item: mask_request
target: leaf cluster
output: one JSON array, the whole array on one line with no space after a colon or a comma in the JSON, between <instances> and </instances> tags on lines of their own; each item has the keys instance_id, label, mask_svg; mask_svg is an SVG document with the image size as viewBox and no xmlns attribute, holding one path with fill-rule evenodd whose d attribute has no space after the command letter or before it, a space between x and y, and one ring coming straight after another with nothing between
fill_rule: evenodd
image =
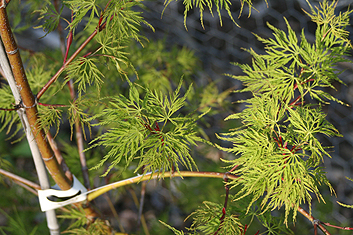
<instances>
[{"instance_id":1,"label":"leaf cluster","mask_svg":"<svg viewBox=\"0 0 353 235\"><path fill-rule=\"evenodd\" d=\"M217 231L219 232L216 234L241 234L242 230L244 229L237 215L230 214L230 211L227 210L224 219L220 220L222 216L222 211L223 205L217 203L205 201L202 206L198 207L200 208L188 216L193 218L192 226L188 229L193 232L197 232L203 234L213 234Z\"/></svg>"},{"instance_id":2,"label":"leaf cluster","mask_svg":"<svg viewBox=\"0 0 353 235\"><path fill-rule=\"evenodd\" d=\"M92 117L92 119L102 119L98 125L110 126L110 129L95 139L92 143L94 143L89 149L100 146L110 149L108 153L104 156L100 163L93 168L98 169L109 159L113 159L105 175L116 165L123 159L126 161L126 168L135 159L139 159L138 165L135 172L144 168L144 172L157 171L161 173L162 177L165 171L175 171L179 172L180 164L188 169L197 168L195 163L190 154L190 146L196 145L196 141L202 141L195 130L195 118L181 115L180 110L185 104L186 97L191 88L189 88L183 96L180 95L182 83L181 81L175 91L167 96L160 92L137 86L130 82L130 88L128 97L121 95L111 98L110 105L99 114ZM143 89L146 95L141 99L139 89Z\"/></svg>"},{"instance_id":3,"label":"leaf cluster","mask_svg":"<svg viewBox=\"0 0 353 235\"><path fill-rule=\"evenodd\" d=\"M268 25L273 31L273 38L265 39L257 36L258 40L265 44L266 54L260 55L253 51L249 50L253 57L252 65L239 65L246 75L240 76L230 76L243 82L245 88L241 91L253 93L253 98L242 101L247 107L240 113L230 115L226 120L237 119L241 121L243 126L221 136L218 138L234 143L232 148L219 148L233 153L238 157L234 160L226 161L231 167L238 166L233 173L240 176L239 180L235 180L229 184L235 186L241 185L241 190L236 194L237 200L250 195L252 200L248 207L248 212L257 200L261 200L260 204L263 211L278 209L284 206L285 210L285 223L287 223L289 212L293 210L293 219L295 220L297 208L304 203L311 205L312 195L323 201L318 186L325 184L333 191L321 166L324 156L331 157L326 147L322 146L317 135L339 136L338 132L331 123L327 121L321 107L329 101L335 101L342 103L323 89L333 88L332 81L342 82L338 77L339 72L335 68L336 63L346 61L344 57L348 51L350 44L347 39L348 33L345 28L348 24L350 10L337 16L332 15L334 5L324 1L319 9L312 8L312 13L308 15L317 23L315 43L309 43L305 36L303 30L299 38L285 19L287 26L287 32L280 30L269 24ZM316 100L317 105L309 104L312 100Z\"/></svg>"},{"instance_id":4,"label":"leaf cluster","mask_svg":"<svg viewBox=\"0 0 353 235\"><path fill-rule=\"evenodd\" d=\"M7 134L9 134L12 129L12 127L15 127L15 130L10 138L16 134L21 128L20 120L19 117L16 112L12 112L3 110L0 110L0 121L2 124L0 128L0 131L7 130ZM0 90L0 96L2 97L0 101L1 108L6 109L11 109L15 108L15 101L12 95L11 89L10 88L7 84L3 84Z\"/></svg>"},{"instance_id":5,"label":"leaf cluster","mask_svg":"<svg viewBox=\"0 0 353 235\"><path fill-rule=\"evenodd\" d=\"M103 221L101 219L97 219L90 223L86 217L84 210L81 208L77 208L79 209L68 209L70 210L64 212L62 215L58 215L59 218L68 219L73 221L73 222L66 230L61 233L66 234L72 234L87 235L94 234L101 235L108 234L110 230L109 226Z\"/></svg>"},{"instance_id":6,"label":"leaf cluster","mask_svg":"<svg viewBox=\"0 0 353 235\"><path fill-rule=\"evenodd\" d=\"M41 9L37 9L32 12L35 13L39 14L38 21L42 21L42 24L40 24L35 28L42 28L42 30L46 33L45 36L56 29L58 27L63 9L63 5L61 8L58 12L54 5L50 0L45 0L43 5L43 3L42 2Z\"/></svg>"},{"instance_id":7,"label":"leaf cluster","mask_svg":"<svg viewBox=\"0 0 353 235\"><path fill-rule=\"evenodd\" d=\"M229 17L233 22L233 23L239 27L240 27L235 21L232 15L231 8L232 3L228 0L184 0L183 3L185 8L184 11L184 25L187 30L186 22L187 16L190 11L194 8L198 8L200 15L200 19L202 27L204 28L203 17L205 9L205 8L208 9L212 16L213 16L213 8L215 5L216 11L220 21L220 25L222 26L222 17L221 12L223 9L227 11ZM249 17L252 9L255 9L251 0L240 0L241 5L240 14L241 15L245 5L248 5L249 11ZM164 4L166 9L166 7L174 0L165 0ZM267 0L264 1L267 3Z\"/></svg>"},{"instance_id":8,"label":"leaf cluster","mask_svg":"<svg viewBox=\"0 0 353 235\"><path fill-rule=\"evenodd\" d=\"M9 215L4 211L0 209L0 211L9 221L9 225L6 227L4 227L0 226L0 230L1 234L6 235L4 234L8 234L4 232L6 231L11 233L15 233L21 235L35 235L38 229L38 226L36 226L29 232L28 233L28 229L25 225L16 208L14 208L14 217L12 217Z\"/></svg>"}]
</instances>

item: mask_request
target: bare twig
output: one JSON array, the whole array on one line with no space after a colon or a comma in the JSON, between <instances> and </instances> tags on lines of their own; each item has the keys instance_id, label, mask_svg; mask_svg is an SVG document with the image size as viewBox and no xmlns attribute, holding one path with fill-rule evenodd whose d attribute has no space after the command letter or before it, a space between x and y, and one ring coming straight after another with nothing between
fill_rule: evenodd
<instances>
[{"instance_id":1,"label":"bare twig","mask_svg":"<svg viewBox=\"0 0 353 235\"><path fill-rule=\"evenodd\" d=\"M38 194L37 190L36 190L21 182L19 182L15 180L14 181L14 182L28 191L32 193L37 196L38 196Z\"/></svg>"},{"instance_id":2,"label":"bare twig","mask_svg":"<svg viewBox=\"0 0 353 235\"><path fill-rule=\"evenodd\" d=\"M141 222L143 229L145 235L150 235L149 231L148 230L147 224L143 214L141 216ZM136 207L138 208L140 207L138 199L135 192L132 188L129 188L129 190L131 194Z\"/></svg>"},{"instance_id":3,"label":"bare twig","mask_svg":"<svg viewBox=\"0 0 353 235\"><path fill-rule=\"evenodd\" d=\"M312 222L313 225L315 226L315 225L319 227L322 232L326 235L331 235L329 231L311 215L305 210L301 207L298 207L298 212L299 212Z\"/></svg>"},{"instance_id":4,"label":"bare twig","mask_svg":"<svg viewBox=\"0 0 353 235\"><path fill-rule=\"evenodd\" d=\"M73 178L72 174L69 169L69 168L66 163L61 153L58 148L56 143L50 132L48 132L47 135L48 140L51 147L58 162L62 168L65 173L65 174L72 182Z\"/></svg>"},{"instance_id":5,"label":"bare twig","mask_svg":"<svg viewBox=\"0 0 353 235\"><path fill-rule=\"evenodd\" d=\"M108 204L111 211L112 211L113 215L118 223L119 228L121 232L125 233L125 231L122 225L117 212L110 198L109 194L104 194L104 198L105 198Z\"/></svg>"},{"instance_id":6,"label":"bare twig","mask_svg":"<svg viewBox=\"0 0 353 235\"><path fill-rule=\"evenodd\" d=\"M225 183L225 187L226 193L225 197L224 206L222 209L222 215L220 219L219 218L220 222L218 229L215 231L214 235L217 235L220 230L221 230L224 220L225 216L226 216L226 212L228 200L229 194L229 187L227 183L228 183L228 178L226 174L225 176L225 180L224 178Z\"/></svg>"},{"instance_id":7,"label":"bare twig","mask_svg":"<svg viewBox=\"0 0 353 235\"><path fill-rule=\"evenodd\" d=\"M329 223L320 222L321 224L331 227L336 228L342 230L353 230L353 228L351 227L343 227L332 225Z\"/></svg>"},{"instance_id":8,"label":"bare twig","mask_svg":"<svg viewBox=\"0 0 353 235\"><path fill-rule=\"evenodd\" d=\"M0 174L1 174L17 182L23 183L23 184L28 186L37 190L39 190L42 188L39 185L26 179L21 177L17 175L2 169L0 169Z\"/></svg>"}]
</instances>

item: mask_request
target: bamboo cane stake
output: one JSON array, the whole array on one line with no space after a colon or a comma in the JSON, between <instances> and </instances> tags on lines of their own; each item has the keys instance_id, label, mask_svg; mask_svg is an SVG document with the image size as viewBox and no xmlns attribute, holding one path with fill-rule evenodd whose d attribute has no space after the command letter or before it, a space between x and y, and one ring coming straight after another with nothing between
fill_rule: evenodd
<instances>
[{"instance_id":1,"label":"bamboo cane stake","mask_svg":"<svg viewBox=\"0 0 353 235\"><path fill-rule=\"evenodd\" d=\"M30 125L23 109L23 108L16 110L19 116L23 126L30 148L34 161L39 180L42 189L50 189L50 184L49 179L42 159L37 145L34 138L33 134L29 127ZM17 105L21 102L21 97L19 92L14 78L1 40L0 41L0 65L11 89ZM55 210L51 210L46 212L47 224L51 235L56 235L60 234L60 230L58 222L56 217Z\"/></svg>"},{"instance_id":2,"label":"bamboo cane stake","mask_svg":"<svg viewBox=\"0 0 353 235\"><path fill-rule=\"evenodd\" d=\"M37 144L37 148L45 164L45 165L51 176L58 186L63 190L67 190L71 188L72 182L68 178L59 164L47 139L43 129L41 129L38 123L37 96L34 96L28 83L18 48L14 39L8 19L5 0L0 0L0 33L1 37L9 63L10 63L13 76L15 81L15 85L17 88L20 95L21 108L20 111L24 109L28 120L26 126L27 130L33 134L33 140L28 143L33 142ZM93 220L99 216L95 210L89 205L85 205L84 210L89 221ZM97 33L97 32L91 35L86 43L79 48L84 47ZM79 52L77 52L71 57L71 62ZM63 70L59 70L57 74L59 75ZM51 85L48 83L45 88ZM81 206L80 203L74 206ZM48 213L53 213L49 211Z\"/></svg>"}]
</instances>

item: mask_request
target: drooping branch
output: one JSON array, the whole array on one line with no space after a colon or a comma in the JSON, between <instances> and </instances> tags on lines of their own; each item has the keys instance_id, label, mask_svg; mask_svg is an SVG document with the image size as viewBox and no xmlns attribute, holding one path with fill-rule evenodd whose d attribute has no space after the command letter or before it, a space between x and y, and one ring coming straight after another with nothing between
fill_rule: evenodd
<instances>
[{"instance_id":1,"label":"drooping branch","mask_svg":"<svg viewBox=\"0 0 353 235\"><path fill-rule=\"evenodd\" d=\"M164 172L163 176L159 173L148 173L144 175L130 178L124 180L109 184L91 191L92 192L87 195L87 200L90 201L94 200L94 199L103 194L113 189L115 189L124 186L154 179L170 178L177 177L190 177L213 178L217 178L222 179L226 178L231 179L236 179L239 177L232 174L227 173L213 172L190 171L181 171L179 172Z\"/></svg>"}]
</instances>

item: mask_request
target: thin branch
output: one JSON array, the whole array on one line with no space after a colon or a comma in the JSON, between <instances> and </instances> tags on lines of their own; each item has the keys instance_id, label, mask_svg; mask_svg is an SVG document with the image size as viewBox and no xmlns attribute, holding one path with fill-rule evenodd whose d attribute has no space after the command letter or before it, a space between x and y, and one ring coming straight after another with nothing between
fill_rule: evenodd
<instances>
[{"instance_id":1,"label":"thin branch","mask_svg":"<svg viewBox=\"0 0 353 235\"><path fill-rule=\"evenodd\" d=\"M68 105L54 104L48 104L37 102L38 105L49 107L68 107Z\"/></svg>"},{"instance_id":2,"label":"thin branch","mask_svg":"<svg viewBox=\"0 0 353 235\"><path fill-rule=\"evenodd\" d=\"M84 145L82 131L83 131L79 122L79 118L76 118L75 123L75 130L76 136L75 134L76 140L81 166L82 173L84 182L84 186L88 189L90 189L90 185L88 169L84 152ZM62 27L58 27L61 43L61 49L63 57L63 65L66 65L69 50L72 43L73 37L73 32L70 30L67 41L65 50L65 43L63 39L63 32ZM76 97L73 82L71 78L67 84L70 92L71 99L75 101ZM54 0L54 4L58 12L58 5L57 0ZM73 20L73 13L71 10L71 23ZM74 116L76 116L76 111L74 111Z\"/></svg>"},{"instance_id":3,"label":"thin branch","mask_svg":"<svg viewBox=\"0 0 353 235\"><path fill-rule=\"evenodd\" d=\"M205 172L185 171L181 171L179 172L166 172L162 175L159 173L148 173L145 175L133 177L107 185L104 186L91 191L87 196L87 201L91 201L101 195L113 189L132 184L150 180L155 179L160 179L176 177L191 177L218 178L223 179L226 177L234 180L238 178L239 177L228 173L212 172Z\"/></svg>"},{"instance_id":4,"label":"thin branch","mask_svg":"<svg viewBox=\"0 0 353 235\"><path fill-rule=\"evenodd\" d=\"M89 174L86 159L84 151L83 137L82 132L85 130L82 130L79 119L77 118L76 117L75 124L75 130L76 136L75 134L77 144L80 161L81 165L81 169L84 182L84 186L88 189L90 189L90 185Z\"/></svg>"},{"instance_id":5,"label":"thin branch","mask_svg":"<svg viewBox=\"0 0 353 235\"><path fill-rule=\"evenodd\" d=\"M141 183L141 191L139 207L138 214L138 226L140 226L141 219L143 211L145 197L146 191L146 181L145 181Z\"/></svg>"},{"instance_id":6,"label":"thin branch","mask_svg":"<svg viewBox=\"0 0 353 235\"><path fill-rule=\"evenodd\" d=\"M125 230L122 225L121 220L120 220L117 212L114 206L114 205L111 200L109 195L108 194L104 194L104 198L105 198L108 204L111 211L112 212L115 219L115 221L119 222L118 223L118 226L121 232L125 233Z\"/></svg>"},{"instance_id":7,"label":"thin branch","mask_svg":"<svg viewBox=\"0 0 353 235\"><path fill-rule=\"evenodd\" d=\"M34 194L34 195L38 196L38 194L37 190L34 189L25 184L22 183L14 180L14 182L18 185L22 187L28 191Z\"/></svg>"},{"instance_id":8,"label":"thin branch","mask_svg":"<svg viewBox=\"0 0 353 235\"><path fill-rule=\"evenodd\" d=\"M15 111L19 108L0 108L1 111Z\"/></svg>"},{"instance_id":9,"label":"thin branch","mask_svg":"<svg viewBox=\"0 0 353 235\"><path fill-rule=\"evenodd\" d=\"M149 231L148 230L147 224L145 220L143 213L141 216L141 222L143 230L145 235L150 235ZM131 194L133 200L136 207L139 208L139 202L136 194L134 190L130 187L129 186L129 191ZM139 231L139 228L138 229Z\"/></svg>"},{"instance_id":10,"label":"thin branch","mask_svg":"<svg viewBox=\"0 0 353 235\"><path fill-rule=\"evenodd\" d=\"M64 70L78 55L88 44L97 34L99 32L105 28L106 24L106 23L103 24L98 26L94 32L84 41L81 45L71 56L62 66L56 73L43 87L38 93L37 96L38 101L40 98L50 86L50 85L56 81L56 80Z\"/></svg>"},{"instance_id":11,"label":"thin branch","mask_svg":"<svg viewBox=\"0 0 353 235\"><path fill-rule=\"evenodd\" d=\"M332 225L329 223L320 222L321 224L331 227L336 228L342 230L353 230L353 228L351 227L342 227L334 225Z\"/></svg>"},{"instance_id":12,"label":"thin branch","mask_svg":"<svg viewBox=\"0 0 353 235\"><path fill-rule=\"evenodd\" d=\"M58 148L56 143L50 132L48 132L47 135L48 140L51 147L58 162L62 168L65 173L65 174L72 182L73 178L72 174L69 169L69 168L66 163L61 153Z\"/></svg>"},{"instance_id":13,"label":"thin branch","mask_svg":"<svg viewBox=\"0 0 353 235\"><path fill-rule=\"evenodd\" d=\"M2 169L0 169L0 174L1 174L17 182L23 183L23 184L28 186L37 190L39 190L42 188L39 185L26 179L21 177L17 175Z\"/></svg>"},{"instance_id":14,"label":"thin branch","mask_svg":"<svg viewBox=\"0 0 353 235\"><path fill-rule=\"evenodd\" d=\"M76 57L87 45L96 35L98 33L98 29L96 29L82 44L73 54L62 66L48 82L43 87L38 93L37 96L38 101L41 97L50 86L53 82L54 83L59 76L64 70Z\"/></svg>"},{"instance_id":15,"label":"thin branch","mask_svg":"<svg viewBox=\"0 0 353 235\"><path fill-rule=\"evenodd\" d=\"M229 194L229 187L227 183L228 183L228 178L225 174L225 187L226 193L225 197L224 206L222 209L222 215L220 219L219 218L220 222L218 229L215 231L214 235L217 235L220 230L221 230L224 220L225 216L226 216L226 212L228 200Z\"/></svg>"},{"instance_id":16,"label":"thin branch","mask_svg":"<svg viewBox=\"0 0 353 235\"><path fill-rule=\"evenodd\" d=\"M309 220L310 220L315 227L316 224L325 235L331 235L331 234L322 224L317 221L319 220L317 220L305 210L301 207L298 207L298 212L299 212L303 215Z\"/></svg>"}]
</instances>

